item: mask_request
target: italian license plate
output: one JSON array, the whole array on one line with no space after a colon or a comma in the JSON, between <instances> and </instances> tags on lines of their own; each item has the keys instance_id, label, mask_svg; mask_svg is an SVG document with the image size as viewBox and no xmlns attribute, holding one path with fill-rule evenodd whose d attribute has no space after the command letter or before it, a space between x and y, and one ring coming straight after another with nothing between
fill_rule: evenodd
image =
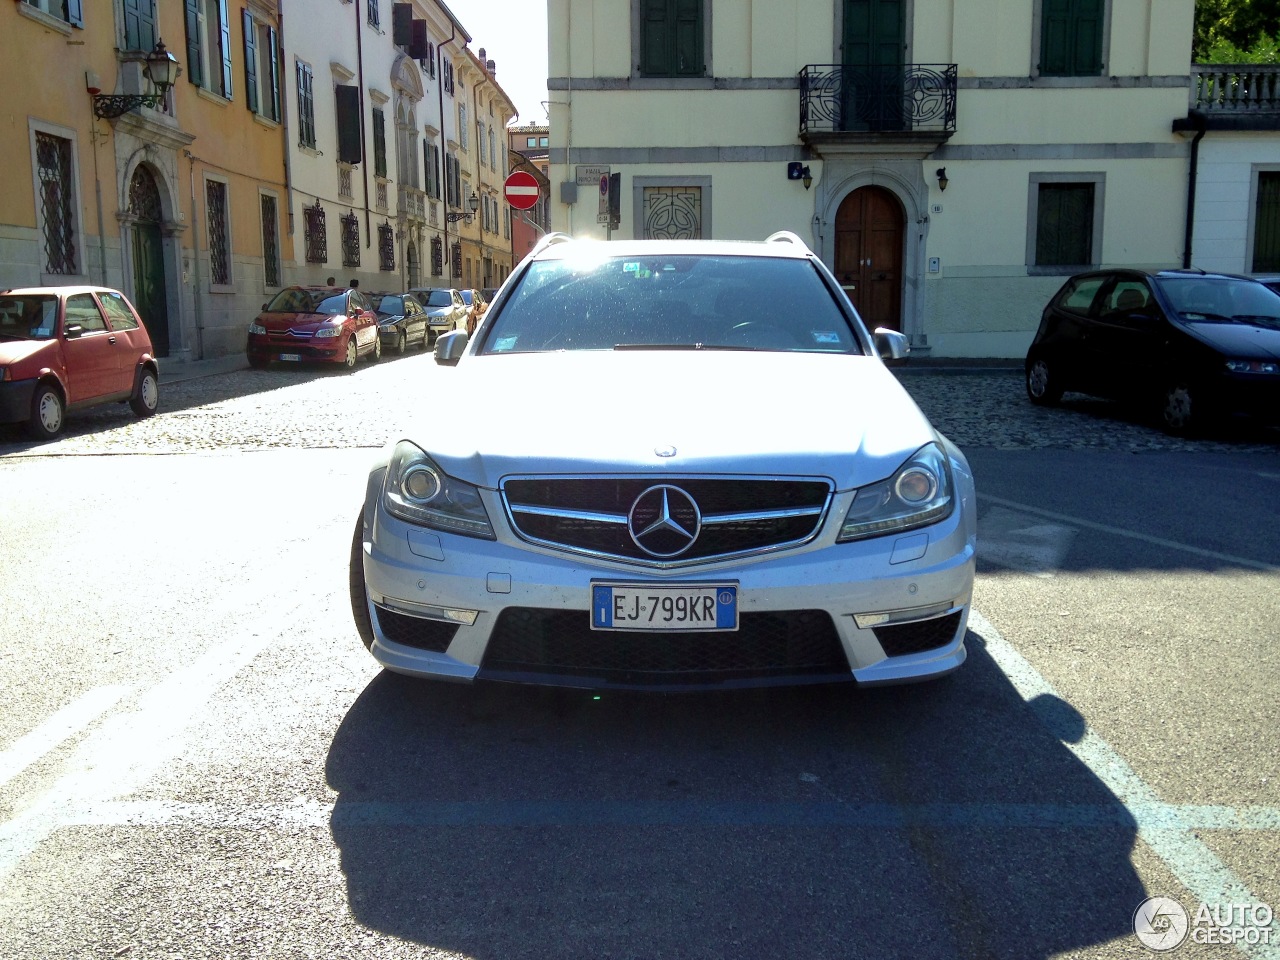
<instances>
[{"instance_id":1,"label":"italian license plate","mask_svg":"<svg viewBox=\"0 0 1280 960\"><path fill-rule=\"evenodd\" d=\"M285 354L283 353L279 355L280 361L285 361L300 362L302 357L298 354Z\"/></svg>"},{"instance_id":2,"label":"italian license plate","mask_svg":"<svg viewBox=\"0 0 1280 960\"><path fill-rule=\"evenodd\" d=\"M730 631L738 630L738 589L736 584L656 584L634 583L592 583L592 628L598 630L661 632Z\"/></svg>"}]
</instances>

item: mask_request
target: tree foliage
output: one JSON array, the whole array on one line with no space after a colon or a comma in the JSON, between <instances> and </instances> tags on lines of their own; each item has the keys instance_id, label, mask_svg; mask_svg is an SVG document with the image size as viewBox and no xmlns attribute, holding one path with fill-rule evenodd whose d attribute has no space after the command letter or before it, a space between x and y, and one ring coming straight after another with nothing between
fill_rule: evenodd
<instances>
[{"instance_id":1,"label":"tree foliage","mask_svg":"<svg viewBox=\"0 0 1280 960\"><path fill-rule=\"evenodd\" d=\"M1196 0L1196 6L1192 58L1195 63L1259 62L1277 63L1277 38L1280 34L1280 0Z\"/></svg>"}]
</instances>

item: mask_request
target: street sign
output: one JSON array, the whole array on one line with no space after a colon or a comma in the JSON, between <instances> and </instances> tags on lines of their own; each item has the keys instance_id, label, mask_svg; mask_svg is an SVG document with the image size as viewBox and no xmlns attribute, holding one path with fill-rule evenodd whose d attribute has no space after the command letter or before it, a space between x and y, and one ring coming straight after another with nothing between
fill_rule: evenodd
<instances>
[{"instance_id":1,"label":"street sign","mask_svg":"<svg viewBox=\"0 0 1280 960\"><path fill-rule=\"evenodd\" d=\"M534 207L539 199L539 190L537 181L533 175L525 171L518 170L511 173L504 182L504 194L508 203L513 207L520 210L525 210Z\"/></svg>"},{"instance_id":2,"label":"street sign","mask_svg":"<svg viewBox=\"0 0 1280 960\"><path fill-rule=\"evenodd\" d=\"M601 176L610 174L610 166L582 165L575 165L575 181L578 186L590 186L596 184Z\"/></svg>"}]
</instances>

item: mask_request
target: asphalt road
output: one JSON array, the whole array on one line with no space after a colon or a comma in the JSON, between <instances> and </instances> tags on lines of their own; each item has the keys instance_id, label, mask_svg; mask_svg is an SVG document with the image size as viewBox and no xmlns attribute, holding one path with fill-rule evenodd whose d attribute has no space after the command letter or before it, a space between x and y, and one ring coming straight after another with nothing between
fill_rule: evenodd
<instances>
[{"instance_id":1,"label":"asphalt road","mask_svg":"<svg viewBox=\"0 0 1280 960\"><path fill-rule=\"evenodd\" d=\"M1148 895L1172 896L1194 914L1198 903L1280 903L1280 762L1277 758L1280 595L1280 446L1271 432L1234 425L1208 441L1172 441L1118 409L1073 397L1063 410L1031 410L1014 374L902 376L920 404L968 453L978 478L982 553L966 667L941 682L902 688L651 697L428 685L381 673L354 636L345 592L347 546L369 459L408 409L434 412L445 370L415 355L340 375L301 370L246 371L165 386L160 415L142 423L113 408L73 418L66 438L38 448L0 427L0 625L8 642L0 650L0 957L262 957L1134 957L1150 955L1133 934L1133 912ZM1279 956L1276 947L1185 943L1178 957Z\"/></svg>"}]
</instances>

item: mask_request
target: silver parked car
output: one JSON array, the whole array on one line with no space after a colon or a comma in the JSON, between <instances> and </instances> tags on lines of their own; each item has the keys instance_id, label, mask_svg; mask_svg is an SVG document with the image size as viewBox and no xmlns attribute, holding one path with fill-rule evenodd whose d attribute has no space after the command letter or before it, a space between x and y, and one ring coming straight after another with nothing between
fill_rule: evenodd
<instances>
[{"instance_id":1,"label":"silver parked car","mask_svg":"<svg viewBox=\"0 0 1280 960\"><path fill-rule=\"evenodd\" d=\"M351 591L356 625L375 659L395 673L460 681L490 679L567 686L663 689L833 682L892 683L938 677L961 666L975 569L976 524L973 478L965 456L931 426L881 359L905 354L905 338L890 330L868 332L830 272L799 238L785 232L756 243L707 241L579 242L559 234L544 238L508 281L473 343L463 331L441 336L434 355L442 365L417 426L391 440L373 466L351 546ZM467 417L439 417L439 409L467 409Z\"/></svg>"}]
</instances>

